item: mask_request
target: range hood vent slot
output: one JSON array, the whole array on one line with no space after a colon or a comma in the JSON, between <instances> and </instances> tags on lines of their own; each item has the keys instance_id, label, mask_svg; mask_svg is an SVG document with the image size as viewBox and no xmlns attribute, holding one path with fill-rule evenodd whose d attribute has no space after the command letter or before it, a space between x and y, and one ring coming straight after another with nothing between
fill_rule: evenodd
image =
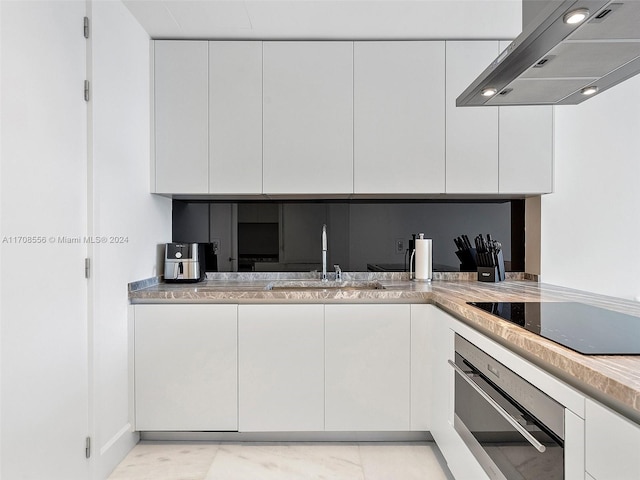
<instances>
[{"instance_id":1,"label":"range hood vent slot","mask_svg":"<svg viewBox=\"0 0 640 480\"><path fill-rule=\"evenodd\" d=\"M618 9L622 4L620 3L612 3L607 7L601 10L589 23L600 23L608 19L612 13Z\"/></svg>"},{"instance_id":2,"label":"range hood vent slot","mask_svg":"<svg viewBox=\"0 0 640 480\"><path fill-rule=\"evenodd\" d=\"M578 104L597 95L640 72L640 0L544 0L542 8L538 2L535 17L525 26L523 31L456 100L456 106L559 105ZM564 21L576 10L589 12L583 23L569 24ZM598 87L595 95L585 95L581 92L588 87ZM500 93L492 96L483 96L482 92L492 90Z\"/></svg>"},{"instance_id":3,"label":"range hood vent slot","mask_svg":"<svg viewBox=\"0 0 640 480\"><path fill-rule=\"evenodd\" d=\"M533 67L534 68L541 68L545 66L545 65L556 57L556 55L547 55L536 63Z\"/></svg>"}]
</instances>

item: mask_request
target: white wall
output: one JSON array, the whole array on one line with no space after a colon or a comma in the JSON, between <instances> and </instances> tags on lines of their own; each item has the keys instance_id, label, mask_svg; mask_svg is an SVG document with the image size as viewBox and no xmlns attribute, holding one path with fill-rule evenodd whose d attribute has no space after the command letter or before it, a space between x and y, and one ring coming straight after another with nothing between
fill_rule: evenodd
<instances>
[{"instance_id":1,"label":"white wall","mask_svg":"<svg viewBox=\"0 0 640 480\"><path fill-rule=\"evenodd\" d=\"M158 264L158 245L171 240L171 200L149 194L150 174L150 48L148 36L121 1L92 1L92 26L93 190L93 231L96 236L123 237L123 243L94 245L92 257L94 261L93 296L93 382L95 445L95 479L105 478L138 439L130 432L128 397L128 374L127 283L156 276Z\"/></svg>"},{"instance_id":2,"label":"white wall","mask_svg":"<svg viewBox=\"0 0 640 480\"><path fill-rule=\"evenodd\" d=\"M555 107L555 193L542 197L541 226L541 269L543 282L619 297L640 299L640 252L638 248L640 230L640 76L637 76L577 106Z\"/></svg>"},{"instance_id":3,"label":"white wall","mask_svg":"<svg viewBox=\"0 0 640 480\"><path fill-rule=\"evenodd\" d=\"M84 456L85 437L88 433L87 284L84 276L85 244L58 242L58 236L74 237L86 234L86 124L87 108L82 96L82 86L85 75L85 40L80 34L85 3L50 1L2 2L1 45L1 140L0 228L2 267L0 271L1 353L1 477L5 479L63 480L88 478L88 463ZM27 236L43 237L43 243L22 243Z\"/></svg>"}]
</instances>

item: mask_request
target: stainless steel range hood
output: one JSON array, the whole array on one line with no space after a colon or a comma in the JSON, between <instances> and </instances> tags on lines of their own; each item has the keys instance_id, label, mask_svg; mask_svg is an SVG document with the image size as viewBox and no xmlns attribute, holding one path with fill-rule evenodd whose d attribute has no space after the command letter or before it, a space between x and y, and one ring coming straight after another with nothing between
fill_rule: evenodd
<instances>
[{"instance_id":1,"label":"stainless steel range hood","mask_svg":"<svg viewBox=\"0 0 640 480\"><path fill-rule=\"evenodd\" d=\"M577 104L603 91L635 75L640 72L640 0L595 1L567 0L536 1L539 6L534 19L524 24L524 30L456 100L456 106L557 105L568 105ZM578 24L567 23L569 13L581 10L589 12L586 19Z\"/></svg>"}]
</instances>

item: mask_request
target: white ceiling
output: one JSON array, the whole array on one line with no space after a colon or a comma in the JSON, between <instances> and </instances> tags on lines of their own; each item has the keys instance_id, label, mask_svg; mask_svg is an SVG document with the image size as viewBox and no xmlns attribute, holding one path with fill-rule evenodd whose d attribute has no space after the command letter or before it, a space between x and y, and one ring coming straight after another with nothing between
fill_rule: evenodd
<instances>
[{"instance_id":1,"label":"white ceiling","mask_svg":"<svg viewBox=\"0 0 640 480\"><path fill-rule=\"evenodd\" d=\"M154 39L340 39L513 39L521 32L521 0L147 0L122 0L147 32Z\"/></svg>"}]
</instances>

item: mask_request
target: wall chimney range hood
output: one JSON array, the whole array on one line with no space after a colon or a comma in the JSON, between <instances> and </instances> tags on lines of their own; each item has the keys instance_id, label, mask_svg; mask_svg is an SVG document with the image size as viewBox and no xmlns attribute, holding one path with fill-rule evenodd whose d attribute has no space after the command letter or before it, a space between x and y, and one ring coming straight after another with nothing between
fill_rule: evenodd
<instances>
[{"instance_id":1,"label":"wall chimney range hood","mask_svg":"<svg viewBox=\"0 0 640 480\"><path fill-rule=\"evenodd\" d=\"M635 75L640 73L640 0L589 1L575 0L534 0L536 10L534 19L527 22L525 18L523 31L456 100L456 106L561 105L578 104Z\"/></svg>"}]
</instances>

